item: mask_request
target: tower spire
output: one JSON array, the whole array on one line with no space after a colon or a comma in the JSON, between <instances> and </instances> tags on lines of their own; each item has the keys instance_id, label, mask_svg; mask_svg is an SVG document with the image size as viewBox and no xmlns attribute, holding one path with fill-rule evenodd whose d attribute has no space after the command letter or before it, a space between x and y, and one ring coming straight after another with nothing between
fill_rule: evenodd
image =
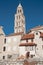
<instances>
[{"instance_id":1,"label":"tower spire","mask_svg":"<svg viewBox=\"0 0 43 65\"><path fill-rule=\"evenodd\" d=\"M20 2L17 8L17 11L15 15L15 26L14 27L15 33L17 33L21 32L25 33L25 17L23 11L23 9L21 4Z\"/></svg>"},{"instance_id":2,"label":"tower spire","mask_svg":"<svg viewBox=\"0 0 43 65\"><path fill-rule=\"evenodd\" d=\"M20 2L18 6L18 7L22 7Z\"/></svg>"}]
</instances>

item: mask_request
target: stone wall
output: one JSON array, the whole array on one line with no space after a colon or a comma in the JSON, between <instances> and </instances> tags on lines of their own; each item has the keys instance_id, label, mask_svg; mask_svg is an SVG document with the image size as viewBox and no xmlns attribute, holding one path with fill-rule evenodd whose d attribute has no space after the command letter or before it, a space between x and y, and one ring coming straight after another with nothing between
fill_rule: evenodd
<instances>
[{"instance_id":1,"label":"stone wall","mask_svg":"<svg viewBox=\"0 0 43 65\"><path fill-rule=\"evenodd\" d=\"M24 60L17 60L19 61L15 60L16 61L12 60L0 60L0 65L43 65L43 60L39 59L41 60L37 59L37 62L35 58L35 60L31 60L31 61L27 59Z\"/></svg>"}]
</instances>

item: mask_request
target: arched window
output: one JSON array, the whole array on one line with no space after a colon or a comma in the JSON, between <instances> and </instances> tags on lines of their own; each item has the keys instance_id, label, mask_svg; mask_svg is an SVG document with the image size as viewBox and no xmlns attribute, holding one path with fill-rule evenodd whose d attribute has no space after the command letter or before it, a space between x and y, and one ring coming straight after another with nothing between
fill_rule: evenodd
<instances>
[{"instance_id":1,"label":"arched window","mask_svg":"<svg viewBox=\"0 0 43 65\"><path fill-rule=\"evenodd\" d=\"M18 12L19 14L19 9Z\"/></svg>"},{"instance_id":2,"label":"arched window","mask_svg":"<svg viewBox=\"0 0 43 65\"><path fill-rule=\"evenodd\" d=\"M25 41L28 42L28 39Z\"/></svg>"},{"instance_id":3,"label":"arched window","mask_svg":"<svg viewBox=\"0 0 43 65\"><path fill-rule=\"evenodd\" d=\"M26 58L28 58L30 54L30 52L27 52L26 54Z\"/></svg>"},{"instance_id":4,"label":"arched window","mask_svg":"<svg viewBox=\"0 0 43 65\"><path fill-rule=\"evenodd\" d=\"M6 37L4 40L4 43L6 43Z\"/></svg>"},{"instance_id":5,"label":"arched window","mask_svg":"<svg viewBox=\"0 0 43 65\"><path fill-rule=\"evenodd\" d=\"M21 13L21 8L20 11Z\"/></svg>"},{"instance_id":6,"label":"arched window","mask_svg":"<svg viewBox=\"0 0 43 65\"><path fill-rule=\"evenodd\" d=\"M35 34L38 35L38 33Z\"/></svg>"},{"instance_id":7,"label":"arched window","mask_svg":"<svg viewBox=\"0 0 43 65\"><path fill-rule=\"evenodd\" d=\"M5 59L5 56L3 56L3 59Z\"/></svg>"},{"instance_id":8,"label":"arched window","mask_svg":"<svg viewBox=\"0 0 43 65\"><path fill-rule=\"evenodd\" d=\"M6 49L5 45L3 48L3 51L7 50Z\"/></svg>"}]
</instances>

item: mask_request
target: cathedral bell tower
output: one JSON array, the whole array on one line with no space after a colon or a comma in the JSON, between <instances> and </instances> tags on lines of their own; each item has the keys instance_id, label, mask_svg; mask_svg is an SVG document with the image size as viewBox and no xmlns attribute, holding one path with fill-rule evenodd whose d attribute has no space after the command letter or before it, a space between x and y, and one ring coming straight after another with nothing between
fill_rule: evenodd
<instances>
[{"instance_id":1,"label":"cathedral bell tower","mask_svg":"<svg viewBox=\"0 0 43 65\"><path fill-rule=\"evenodd\" d=\"M23 13L23 9L20 3L17 8L17 11L15 15L15 22L14 20L15 26L14 27L15 33L17 33L21 32L25 33L25 17Z\"/></svg>"}]
</instances>

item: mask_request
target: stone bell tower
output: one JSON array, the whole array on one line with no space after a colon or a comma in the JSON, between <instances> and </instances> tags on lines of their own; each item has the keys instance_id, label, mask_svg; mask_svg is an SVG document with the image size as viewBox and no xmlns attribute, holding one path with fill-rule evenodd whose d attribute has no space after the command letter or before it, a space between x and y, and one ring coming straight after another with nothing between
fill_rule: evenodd
<instances>
[{"instance_id":1,"label":"stone bell tower","mask_svg":"<svg viewBox=\"0 0 43 65\"><path fill-rule=\"evenodd\" d=\"M17 33L21 32L25 33L26 32L25 28L26 30L25 25L25 17L23 11L23 9L20 3L17 8L17 11L16 11L14 23L15 23L14 29L15 33Z\"/></svg>"}]
</instances>

